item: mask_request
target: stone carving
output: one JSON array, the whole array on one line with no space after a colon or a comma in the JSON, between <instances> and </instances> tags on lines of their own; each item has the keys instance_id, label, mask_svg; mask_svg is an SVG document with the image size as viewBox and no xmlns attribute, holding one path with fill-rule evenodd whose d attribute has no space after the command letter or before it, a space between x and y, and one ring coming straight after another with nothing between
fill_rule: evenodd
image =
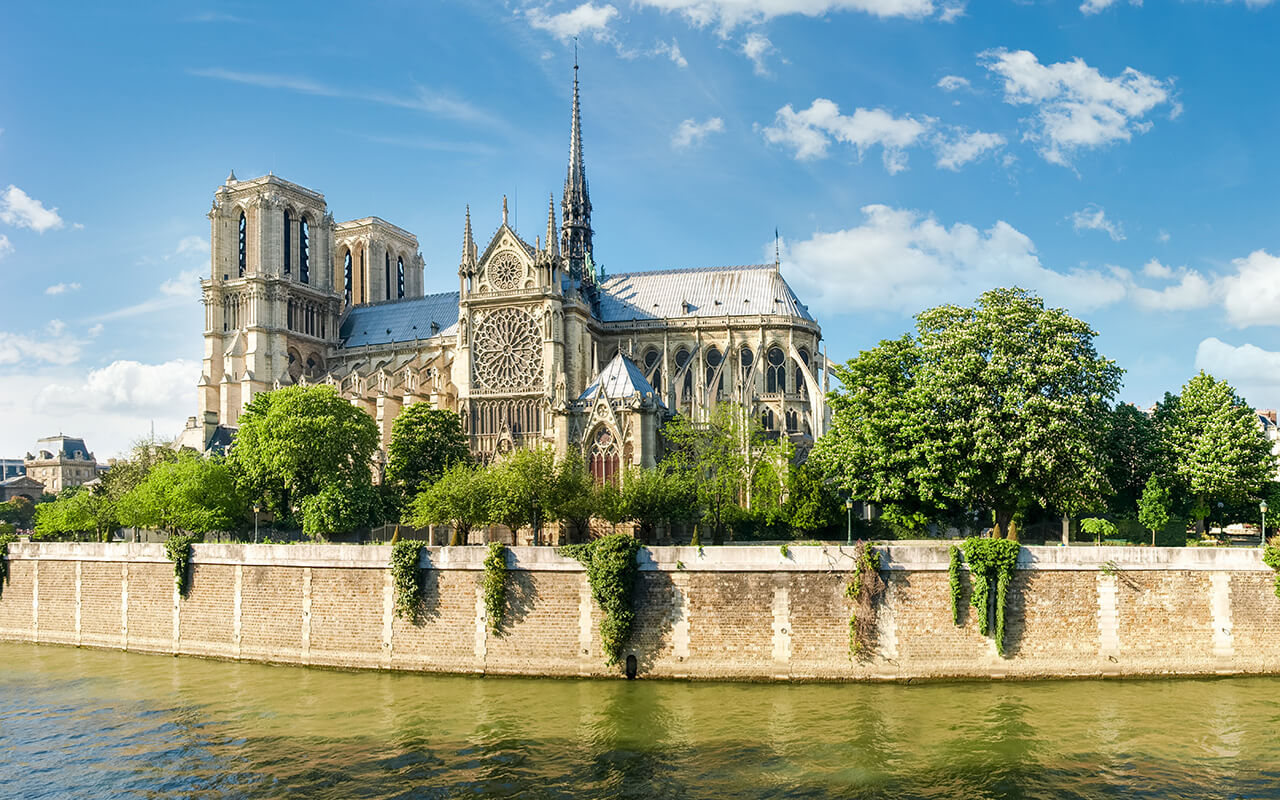
<instances>
[{"instance_id":1,"label":"stone carving","mask_svg":"<svg viewBox=\"0 0 1280 800\"><path fill-rule=\"evenodd\" d=\"M513 253L504 251L498 254L490 263L487 269L489 282L496 289L500 291L510 291L518 288L524 271L522 265Z\"/></svg>"},{"instance_id":2,"label":"stone carving","mask_svg":"<svg viewBox=\"0 0 1280 800\"><path fill-rule=\"evenodd\" d=\"M526 310L514 308L502 308L487 315L476 326L473 347L473 361L477 387L491 391L511 391L541 388L541 344L536 323Z\"/></svg>"}]
</instances>

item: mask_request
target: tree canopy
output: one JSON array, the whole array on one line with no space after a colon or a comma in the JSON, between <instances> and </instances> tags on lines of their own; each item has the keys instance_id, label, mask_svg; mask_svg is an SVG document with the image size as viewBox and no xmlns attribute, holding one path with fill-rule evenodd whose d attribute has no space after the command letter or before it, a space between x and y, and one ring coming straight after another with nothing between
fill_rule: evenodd
<instances>
[{"instance_id":1,"label":"tree canopy","mask_svg":"<svg viewBox=\"0 0 1280 800\"><path fill-rule=\"evenodd\" d=\"M454 463L470 461L470 454L468 440L462 429L460 417L452 411L435 409L426 403L416 403L403 409L392 424L385 481L404 498L412 497L425 485L435 481Z\"/></svg>"}]
</instances>

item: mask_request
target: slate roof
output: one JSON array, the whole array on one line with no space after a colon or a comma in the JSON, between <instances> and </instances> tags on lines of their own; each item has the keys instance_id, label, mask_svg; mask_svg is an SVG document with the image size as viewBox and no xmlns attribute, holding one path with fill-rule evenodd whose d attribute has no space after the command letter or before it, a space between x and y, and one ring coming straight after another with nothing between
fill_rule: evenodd
<instances>
[{"instance_id":1,"label":"slate roof","mask_svg":"<svg viewBox=\"0 0 1280 800\"><path fill-rule=\"evenodd\" d=\"M455 291L416 298L389 301L352 307L341 323L339 334L343 346L348 348L427 339L440 334L452 332L458 318L459 294ZM432 322L440 326L433 331Z\"/></svg>"},{"instance_id":2,"label":"slate roof","mask_svg":"<svg viewBox=\"0 0 1280 800\"><path fill-rule=\"evenodd\" d=\"M619 353L593 378L592 382L578 398L584 401L593 400L601 390L606 398L613 399L620 399L632 397L638 393L641 397L657 393L651 384L647 381L639 367L630 359Z\"/></svg>"},{"instance_id":3,"label":"slate roof","mask_svg":"<svg viewBox=\"0 0 1280 800\"><path fill-rule=\"evenodd\" d=\"M40 439L37 442L40 450L46 450L52 452L55 457L60 457L67 459L89 460L92 456L83 439L59 435Z\"/></svg>"},{"instance_id":4,"label":"slate roof","mask_svg":"<svg viewBox=\"0 0 1280 800\"><path fill-rule=\"evenodd\" d=\"M608 275L599 282L601 320L607 322L696 317L751 316L766 314L792 315L812 322L813 318L772 264L707 268L678 269L625 273Z\"/></svg>"}]
</instances>

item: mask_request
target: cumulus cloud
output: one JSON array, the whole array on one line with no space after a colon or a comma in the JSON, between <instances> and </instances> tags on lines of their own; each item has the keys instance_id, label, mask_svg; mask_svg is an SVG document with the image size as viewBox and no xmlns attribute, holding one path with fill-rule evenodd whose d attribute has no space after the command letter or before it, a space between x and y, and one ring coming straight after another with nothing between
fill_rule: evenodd
<instances>
[{"instance_id":1,"label":"cumulus cloud","mask_svg":"<svg viewBox=\"0 0 1280 800\"><path fill-rule=\"evenodd\" d=\"M787 244L783 266L798 291L827 313L848 313L852 311L894 311L908 314L944 302L969 303L991 287L1017 285L1040 294L1050 303L1085 312L1119 302L1126 296L1126 282L1111 271L1077 269L1065 272L1044 267L1030 238L1002 220L983 231L962 222L949 227L919 212L880 205L863 206L864 222L858 226L833 232L819 232L805 240Z\"/></svg>"},{"instance_id":2,"label":"cumulus cloud","mask_svg":"<svg viewBox=\"0 0 1280 800\"><path fill-rule=\"evenodd\" d=\"M762 130L766 141L792 149L797 160L807 160L825 157L832 141L853 145L860 159L871 147L880 146L883 150L883 163L891 175L905 170L907 165L905 149L917 143L929 129L933 122L931 118L916 119L909 116L895 117L887 110L858 108L850 115L842 115L837 104L825 98L817 98L809 107L798 112L789 104L778 110L774 122Z\"/></svg>"},{"instance_id":3,"label":"cumulus cloud","mask_svg":"<svg viewBox=\"0 0 1280 800\"><path fill-rule=\"evenodd\" d=\"M193 235L184 237L179 241L173 254L175 256L195 255L202 256L208 256L210 252L210 245L208 240L199 236Z\"/></svg>"},{"instance_id":4,"label":"cumulus cloud","mask_svg":"<svg viewBox=\"0 0 1280 800\"><path fill-rule=\"evenodd\" d=\"M752 32L747 35L740 51L753 63L754 72L758 75L768 75L769 71L764 59L775 50L770 40L760 32Z\"/></svg>"},{"instance_id":5,"label":"cumulus cloud","mask_svg":"<svg viewBox=\"0 0 1280 800\"><path fill-rule=\"evenodd\" d=\"M1207 307L1218 299L1219 289L1212 279L1185 267L1171 268L1152 258L1141 270L1142 275L1156 280L1177 282L1158 288L1151 288L1134 283L1130 288L1131 299L1140 308L1151 311L1182 311Z\"/></svg>"},{"instance_id":6,"label":"cumulus cloud","mask_svg":"<svg viewBox=\"0 0 1280 800\"><path fill-rule=\"evenodd\" d=\"M1101 231L1107 233L1113 241L1121 241L1126 238L1121 225L1107 218L1103 208L1095 204L1091 204L1084 209L1072 213L1069 217L1075 231L1092 230Z\"/></svg>"},{"instance_id":7,"label":"cumulus cloud","mask_svg":"<svg viewBox=\"0 0 1280 800\"><path fill-rule=\"evenodd\" d=\"M1236 272L1221 279L1222 300L1228 321L1237 328L1254 325L1280 326L1280 258L1261 249L1232 262Z\"/></svg>"},{"instance_id":8,"label":"cumulus cloud","mask_svg":"<svg viewBox=\"0 0 1280 800\"><path fill-rule=\"evenodd\" d=\"M1172 102L1172 80L1162 80L1128 67L1115 78L1106 77L1081 59L1045 65L1029 50L1011 51L1001 48L981 53L982 62L989 71L1003 79L1004 99L1009 104L1031 106L1035 112L1024 135L1025 139L1036 143L1042 156L1051 163L1067 166L1078 151L1104 147L1150 129L1152 123L1144 117L1157 106ZM1175 116L1180 107L1172 103L1170 112Z\"/></svg>"},{"instance_id":9,"label":"cumulus cloud","mask_svg":"<svg viewBox=\"0 0 1280 800\"><path fill-rule=\"evenodd\" d=\"M987 153L1003 147L1006 143L1005 138L999 134L977 131L967 131L963 129L954 129L950 135L939 135L935 141L936 163L937 167L957 171L963 166L981 158Z\"/></svg>"},{"instance_id":10,"label":"cumulus cloud","mask_svg":"<svg viewBox=\"0 0 1280 800\"><path fill-rule=\"evenodd\" d=\"M936 85L939 88L948 92L953 92L962 89L971 89L971 84L967 79L959 76L951 75L947 75L940 79Z\"/></svg>"},{"instance_id":11,"label":"cumulus cloud","mask_svg":"<svg viewBox=\"0 0 1280 800\"><path fill-rule=\"evenodd\" d=\"M80 290L81 286L78 282L71 282L69 283L61 282L45 288L45 294L53 296L60 295L70 291Z\"/></svg>"},{"instance_id":12,"label":"cumulus cloud","mask_svg":"<svg viewBox=\"0 0 1280 800\"><path fill-rule=\"evenodd\" d=\"M165 410L191 404L195 386L202 368L198 362L177 359L159 364L146 364L131 360L117 360L99 369L91 370L80 384L56 383L49 385L40 393L39 404L51 410L65 412L84 411L141 413Z\"/></svg>"},{"instance_id":13,"label":"cumulus cloud","mask_svg":"<svg viewBox=\"0 0 1280 800\"><path fill-rule=\"evenodd\" d=\"M795 15L818 17L833 12L860 12L883 18L923 19L935 16L943 21L950 21L963 12L963 3L936 3L931 0L636 0L637 4L680 14L691 24L697 27L714 26L725 32L746 24L763 22L780 16Z\"/></svg>"},{"instance_id":14,"label":"cumulus cloud","mask_svg":"<svg viewBox=\"0 0 1280 800\"><path fill-rule=\"evenodd\" d=\"M0 197L0 222L17 227L25 227L41 234L49 230L63 227L65 223L57 212L57 208L45 208L41 202L31 197L11 183Z\"/></svg>"},{"instance_id":15,"label":"cumulus cloud","mask_svg":"<svg viewBox=\"0 0 1280 800\"><path fill-rule=\"evenodd\" d=\"M1243 396L1250 400L1255 407L1274 407L1276 391L1280 388L1280 352L1266 350L1250 343L1234 346L1215 337L1203 339L1197 348L1194 366L1228 382Z\"/></svg>"},{"instance_id":16,"label":"cumulus cloud","mask_svg":"<svg viewBox=\"0 0 1280 800\"><path fill-rule=\"evenodd\" d=\"M724 131L724 124L722 119L718 117L713 117L703 122L698 122L691 118L681 122L672 138L672 146L676 149L683 149L702 143L710 133L719 133Z\"/></svg>"},{"instance_id":17,"label":"cumulus cloud","mask_svg":"<svg viewBox=\"0 0 1280 800\"><path fill-rule=\"evenodd\" d=\"M66 334L66 325L59 320L52 320L43 333L20 334L0 331L0 365L32 364L70 365L80 358L84 343Z\"/></svg>"},{"instance_id":18,"label":"cumulus cloud","mask_svg":"<svg viewBox=\"0 0 1280 800\"><path fill-rule=\"evenodd\" d=\"M7 254L13 251L13 247L7 236L0 234L0 258L3 258Z\"/></svg>"},{"instance_id":19,"label":"cumulus cloud","mask_svg":"<svg viewBox=\"0 0 1280 800\"><path fill-rule=\"evenodd\" d=\"M535 8L527 10L526 15L532 27L548 32L562 40L589 34L596 38L607 37L609 24L619 13L616 7L612 5L597 6L592 2L586 2L568 11L549 15L544 8Z\"/></svg>"}]
</instances>

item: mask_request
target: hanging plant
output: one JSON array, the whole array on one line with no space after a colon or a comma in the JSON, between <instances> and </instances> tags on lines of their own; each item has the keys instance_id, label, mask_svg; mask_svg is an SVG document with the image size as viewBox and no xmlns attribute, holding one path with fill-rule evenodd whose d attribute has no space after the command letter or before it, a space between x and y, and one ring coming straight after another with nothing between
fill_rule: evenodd
<instances>
[{"instance_id":1,"label":"hanging plant","mask_svg":"<svg viewBox=\"0 0 1280 800\"><path fill-rule=\"evenodd\" d=\"M876 601L882 596L887 586L880 574L881 560L879 552L864 541L859 541L854 548L854 570L845 592L846 597L855 603L849 622L849 652L851 659L861 659L868 653L875 630Z\"/></svg>"},{"instance_id":2,"label":"hanging plant","mask_svg":"<svg viewBox=\"0 0 1280 800\"><path fill-rule=\"evenodd\" d=\"M990 633L990 619L994 609L995 625L994 637L998 653L1004 656L1005 610L1009 585L1013 576L1020 547L1017 541L974 537L966 540L963 547L964 556L969 564L972 584L971 604L978 612L979 631L984 636ZM994 582L996 590L995 597L991 598L991 587Z\"/></svg>"},{"instance_id":3,"label":"hanging plant","mask_svg":"<svg viewBox=\"0 0 1280 800\"><path fill-rule=\"evenodd\" d=\"M959 626L961 622L962 595L963 591L960 574L962 557L960 548L953 544L949 549L949 579L951 612L954 624Z\"/></svg>"},{"instance_id":4,"label":"hanging plant","mask_svg":"<svg viewBox=\"0 0 1280 800\"><path fill-rule=\"evenodd\" d=\"M1263 556L1264 565L1265 564L1277 573L1275 579L1275 595L1280 598L1280 547L1274 544L1267 544L1264 549Z\"/></svg>"},{"instance_id":5,"label":"hanging plant","mask_svg":"<svg viewBox=\"0 0 1280 800\"><path fill-rule=\"evenodd\" d=\"M426 542L418 540L400 540L393 543L390 565L395 596L395 615L403 619L416 620L422 603L423 587L420 565L421 551Z\"/></svg>"},{"instance_id":6,"label":"hanging plant","mask_svg":"<svg viewBox=\"0 0 1280 800\"><path fill-rule=\"evenodd\" d=\"M185 597L189 587L188 578L192 552L192 545L201 540L199 536L191 534L173 534L165 541L165 553L174 564L175 582L180 596Z\"/></svg>"},{"instance_id":7,"label":"hanging plant","mask_svg":"<svg viewBox=\"0 0 1280 800\"><path fill-rule=\"evenodd\" d=\"M483 593L489 630L496 636L500 635L506 606L506 579L507 575L506 546L498 541L488 545L488 553L484 561Z\"/></svg>"},{"instance_id":8,"label":"hanging plant","mask_svg":"<svg viewBox=\"0 0 1280 800\"><path fill-rule=\"evenodd\" d=\"M611 534L588 543L564 546L557 549L560 554L576 559L585 566L592 595L604 614L600 624L601 643L607 666L615 666L619 661L624 647L631 634L635 616L632 598L638 567L636 558L641 546L638 540L625 534Z\"/></svg>"},{"instance_id":9,"label":"hanging plant","mask_svg":"<svg viewBox=\"0 0 1280 800\"><path fill-rule=\"evenodd\" d=\"M9 579L9 561L8 557L9 553L8 549L10 543L16 540L16 536L12 534L0 534L0 596L2 596L4 585L8 583Z\"/></svg>"}]
</instances>

